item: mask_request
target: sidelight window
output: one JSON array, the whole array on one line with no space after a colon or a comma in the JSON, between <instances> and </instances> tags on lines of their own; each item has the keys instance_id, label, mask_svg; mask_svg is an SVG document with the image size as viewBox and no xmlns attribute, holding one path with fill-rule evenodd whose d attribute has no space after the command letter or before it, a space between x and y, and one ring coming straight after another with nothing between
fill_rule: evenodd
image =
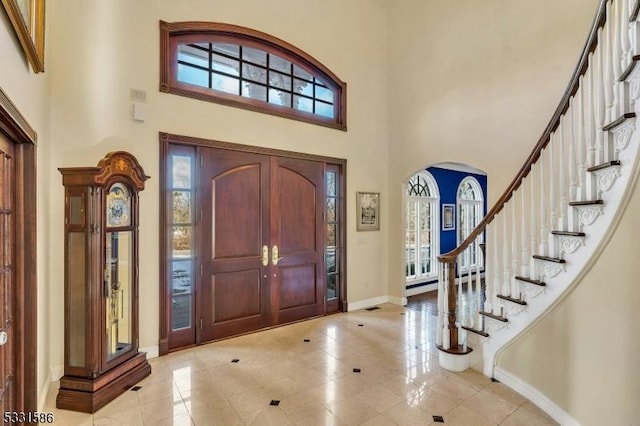
<instances>
[{"instance_id":1,"label":"sidelight window","mask_svg":"<svg viewBox=\"0 0 640 426\"><path fill-rule=\"evenodd\" d=\"M325 175L326 187L326 240L325 253L326 275L326 297L327 301L335 300L339 298L340 270L340 236L339 238L342 224L340 219L339 190L339 169L335 166L329 165Z\"/></svg>"},{"instance_id":2,"label":"sidelight window","mask_svg":"<svg viewBox=\"0 0 640 426\"><path fill-rule=\"evenodd\" d=\"M193 181L194 171L194 158L193 151L176 148L169 154L170 168L168 187L169 187L171 214L170 235L171 241L170 262L170 271L172 331L192 328L194 286L194 261L195 263L193 234L194 220L193 209L195 185Z\"/></svg>"}]
</instances>

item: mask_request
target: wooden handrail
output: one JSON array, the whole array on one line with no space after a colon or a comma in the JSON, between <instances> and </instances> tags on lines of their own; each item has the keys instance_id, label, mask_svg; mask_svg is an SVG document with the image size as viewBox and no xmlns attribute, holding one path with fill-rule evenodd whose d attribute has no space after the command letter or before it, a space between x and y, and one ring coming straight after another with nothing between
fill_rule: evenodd
<instances>
[{"instance_id":1,"label":"wooden handrail","mask_svg":"<svg viewBox=\"0 0 640 426\"><path fill-rule=\"evenodd\" d=\"M510 200L514 192L521 186L523 179L527 177L532 167L538 160L544 148L548 145L552 133L558 128L562 115L568 110L571 97L576 93L579 87L580 77L585 74L589 64L589 56L596 48L598 44L598 30L603 27L606 21L606 5L610 0L601 0L587 40L584 47L578 63L573 73L568 86L563 95L560 102L547 126L536 144L517 174L503 194L481 221L470 233L460 245L447 253L438 256L438 260L442 263L454 263L457 257L484 231L486 227L503 208L506 203Z\"/></svg>"}]
</instances>

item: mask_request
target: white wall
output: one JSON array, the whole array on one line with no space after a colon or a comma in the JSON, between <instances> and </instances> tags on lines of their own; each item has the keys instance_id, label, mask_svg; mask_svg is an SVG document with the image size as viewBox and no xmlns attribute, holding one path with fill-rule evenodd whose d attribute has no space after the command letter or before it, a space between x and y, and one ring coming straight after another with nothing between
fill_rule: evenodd
<instances>
[{"instance_id":1,"label":"white wall","mask_svg":"<svg viewBox=\"0 0 640 426\"><path fill-rule=\"evenodd\" d=\"M386 16L383 6L367 0L327 0L320 2L308 0L251 0L240 2L190 0L177 2L172 0L118 0L102 1L69 0L49 3L49 39L51 53L47 71L51 78L51 139L55 149L52 153L49 190L51 195L50 260L51 296L51 366L62 365L63 269L62 247L63 189L57 167L93 166L110 150L127 150L137 156L150 179L141 195L140 260L140 347L150 347L158 344L159 298L158 250L159 240L159 148L158 135L160 131L238 143L344 158L348 160L347 178L348 300L353 302L386 295L387 258L386 243L388 238L387 213L387 144L388 126ZM194 20L225 22L250 27L276 36L309 53L348 83L348 132L341 131L159 92L159 20L171 21ZM382 192L382 228L380 232L355 233L355 191ZM134 122L131 117L130 87L147 91L146 123Z\"/></svg>"},{"instance_id":2,"label":"white wall","mask_svg":"<svg viewBox=\"0 0 640 426\"><path fill-rule=\"evenodd\" d=\"M37 178L37 262L38 288L37 306L38 324L37 331L39 348L48 348L51 343L48 326L50 287L52 283L49 276L48 235L46 231L49 227L48 207L49 199L47 185L50 167L49 158L51 147L51 141L49 135L49 74L33 74L4 10L0 10L0 86L38 135L37 160L38 173ZM48 349L39 351L37 367L38 389L46 385L51 359ZM57 328L62 329L64 324L59 323Z\"/></svg>"},{"instance_id":3,"label":"white wall","mask_svg":"<svg viewBox=\"0 0 640 426\"><path fill-rule=\"evenodd\" d=\"M390 11L389 38L389 102L390 112L389 165L389 203L396 207L390 212L389 269L389 294L403 295L403 224L402 197L404 182L419 169L443 161L464 163L486 171L488 175L488 204L490 208L511 181L542 133L560 100L576 65L596 10L598 0L469 0L447 1L395 0Z\"/></svg>"},{"instance_id":4,"label":"white wall","mask_svg":"<svg viewBox=\"0 0 640 426\"><path fill-rule=\"evenodd\" d=\"M499 357L497 365L546 396L582 425L636 425L640 418L640 406L637 401L640 394L640 364L637 357L640 352L640 329L638 325L638 307L640 303L640 288L638 281L640 266L637 257L638 218L640 214L640 186L636 186L634 193L619 225L601 256L585 277L565 299L541 321L513 342Z\"/></svg>"}]
</instances>

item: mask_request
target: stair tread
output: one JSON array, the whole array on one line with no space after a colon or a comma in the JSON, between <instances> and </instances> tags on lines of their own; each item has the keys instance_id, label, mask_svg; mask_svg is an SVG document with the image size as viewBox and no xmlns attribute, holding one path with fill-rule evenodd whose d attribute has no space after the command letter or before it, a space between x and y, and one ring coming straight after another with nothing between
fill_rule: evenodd
<instances>
[{"instance_id":1,"label":"stair tread","mask_svg":"<svg viewBox=\"0 0 640 426\"><path fill-rule=\"evenodd\" d=\"M574 201L569 203L570 206L579 206L596 205L600 205L604 204L603 200L599 199L599 200L579 201Z\"/></svg>"},{"instance_id":2,"label":"stair tread","mask_svg":"<svg viewBox=\"0 0 640 426\"><path fill-rule=\"evenodd\" d=\"M630 118L635 118L636 114L632 112L628 113L626 113L621 116L620 117L609 124L603 127L603 131L608 131L613 129L621 124L625 121Z\"/></svg>"},{"instance_id":3,"label":"stair tread","mask_svg":"<svg viewBox=\"0 0 640 426\"><path fill-rule=\"evenodd\" d=\"M536 259L548 261L556 263L565 263L567 262L563 259L546 256L538 255L533 255L533 258Z\"/></svg>"},{"instance_id":4,"label":"stair tread","mask_svg":"<svg viewBox=\"0 0 640 426\"><path fill-rule=\"evenodd\" d=\"M523 281L540 286L546 286L546 283L540 280L536 280L531 278L519 276L515 276L516 279L522 281Z\"/></svg>"},{"instance_id":5,"label":"stair tread","mask_svg":"<svg viewBox=\"0 0 640 426\"><path fill-rule=\"evenodd\" d=\"M522 306L526 306L527 304L527 302L523 300L519 299L516 299L509 296L498 294L500 295L497 295L498 298L512 302L518 304Z\"/></svg>"},{"instance_id":6,"label":"stair tread","mask_svg":"<svg viewBox=\"0 0 640 426\"><path fill-rule=\"evenodd\" d=\"M495 315L492 313L487 312L483 311L479 311L479 314L485 316L495 319L502 322L508 322L508 319L504 317L499 315Z\"/></svg>"},{"instance_id":7,"label":"stair tread","mask_svg":"<svg viewBox=\"0 0 640 426\"><path fill-rule=\"evenodd\" d=\"M622 163L618 160L613 160L608 162L597 165L587 168L587 172L592 172L596 171L615 166L620 166L621 164Z\"/></svg>"},{"instance_id":8,"label":"stair tread","mask_svg":"<svg viewBox=\"0 0 640 426\"><path fill-rule=\"evenodd\" d=\"M554 235L569 236L580 237L584 237L587 235L583 232L582 232L562 231L552 231L551 233Z\"/></svg>"},{"instance_id":9,"label":"stair tread","mask_svg":"<svg viewBox=\"0 0 640 426\"><path fill-rule=\"evenodd\" d=\"M485 332L480 330L476 330L472 328L466 326L462 326L462 328L466 330L482 336L485 337L489 337L489 334Z\"/></svg>"}]
</instances>

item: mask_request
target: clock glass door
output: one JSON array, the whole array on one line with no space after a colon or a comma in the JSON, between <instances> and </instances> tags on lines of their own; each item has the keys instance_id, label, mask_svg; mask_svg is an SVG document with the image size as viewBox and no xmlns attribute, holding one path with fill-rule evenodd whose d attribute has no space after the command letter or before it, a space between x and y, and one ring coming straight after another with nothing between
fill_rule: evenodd
<instances>
[{"instance_id":1,"label":"clock glass door","mask_svg":"<svg viewBox=\"0 0 640 426\"><path fill-rule=\"evenodd\" d=\"M123 231L119 232L107 232L106 237L106 257L105 284L106 306L106 338L107 360L110 361L131 349L131 337L132 333L131 326L131 308L132 304L131 285L132 279L131 260L132 244L131 231Z\"/></svg>"},{"instance_id":2,"label":"clock glass door","mask_svg":"<svg viewBox=\"0 0 640 426\"><path fill-rule=\"evenodd\" d=\"M106 327L105 334L106 362L109 363L125 354L130 353L133 347L132 337L133 333L132 306L133 302L132 285L134 276L133 251L133 234L131 210L132 206L131 192L127 186L122 183L116 182L108 190L106 201L106 210L105 259L104 282Z\"/></svg>"}]
</instances>

